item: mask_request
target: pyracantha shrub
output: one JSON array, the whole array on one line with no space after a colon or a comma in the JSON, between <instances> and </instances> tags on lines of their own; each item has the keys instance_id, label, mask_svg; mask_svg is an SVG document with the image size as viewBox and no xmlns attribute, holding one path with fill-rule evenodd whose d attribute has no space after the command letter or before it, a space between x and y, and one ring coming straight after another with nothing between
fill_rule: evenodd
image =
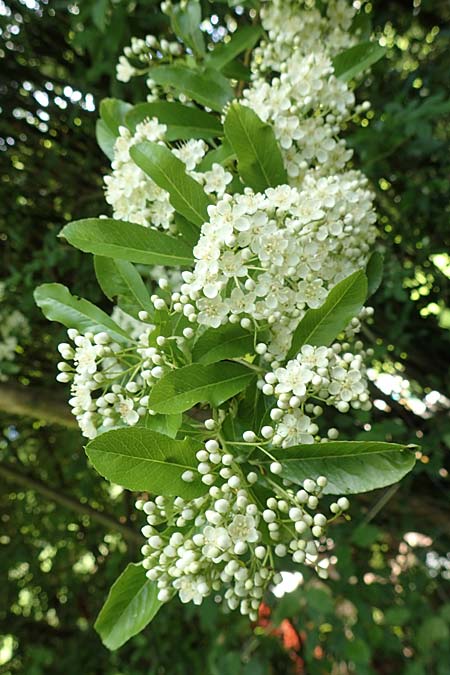
<instances>
[{"instance_id":1,"label":"pyracantha shrub","mask_svg":"<svg viewBox=\"0 0 450 675\"><path fill-rule=\"evenodd\" d=\"M71 384L71 407L88 442L87 454L98 471L113 482L142 493L136 505L146 516L141 564L129 566L114 586L96 624L105 643L114 649L149 622L161 605L177 594L182 602L200 603L211 594L255 621L262 597L286 566L310 565L322 579L327 576L331 543L326 526L350 507L346 496L395 483L414 466L414 455L403 446L387 443L338 441L339 430L327 424L327 407L343 413L370 407L364 359L370 355L358 333L373 312L366 300L380 282L381 261L374 249L376 231L372 192L365 176L351 165L352 153L341 136L342 128L370 104L356 104L354 88L360 74L384 53L376 43L362 40L354 7L345 0L324 3L264 1L250 24L244 14L239 28L231 14L223 41L201 21L199 2L163 3L174 33L166 39L135 39L120 59L117 75L123 82L136 75L147 77L149 100L136 106L110 99L102 102L97 140L111 159L111 173L105 177L105 195L113 214L66 225L62 234L73 246L94 254L97 277L103 292L116 303L112 317L58 285L44 285L35 295L46 316L67 325L69 342L60 345L59 381Z\"/></svg>"}]
</instances>

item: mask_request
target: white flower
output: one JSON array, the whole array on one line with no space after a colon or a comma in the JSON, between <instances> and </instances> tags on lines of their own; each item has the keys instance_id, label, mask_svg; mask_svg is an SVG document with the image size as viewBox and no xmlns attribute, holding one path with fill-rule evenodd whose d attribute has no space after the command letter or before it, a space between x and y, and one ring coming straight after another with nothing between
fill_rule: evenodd
<instances>
[{"instance_id":1,"label":"white flower","mask_svg":"<svg viewBox=\"0 0 450 675\"><path fill-rule=\"evenodd\" d=\"M129 398L125 398L123 395L119 394L119 400L116 405L116 409L120 416L123 421L127 424L131 426L135 425L139 420L139 415L134 409L134 404L133 400Z\"/></svg>"},{"instance_id":2,"label":"white flower","mask_svg":"<svg viewBox=\"0 0 450 675\"><path fill-rule=\"evenodd\" d=\"M202 549L202 553L208 558L216 559L221 553L229 548L231 544L231 540L226 528L224 527L220 527L206 526L203 532L205 543L204 547Z\"/></svg>"},{"instance_id":3,"label":"white flower","mask_svg":"<svg viewBox=\"0 0 450 675\"><path fill-rule=\"evenodd\" d=\"M255 543L260 539L260 535L257 529L255 518L251 516L246 516L239 514L234 517L232 522L228 527L228 532L234 544L241 543Z\"/></svg>"},{"instance_id":4,"label":"white flower","mask_svg":"<svg viewBox=\"0 0 450 675\"><path fill-rule=\"evenodd\" d=\"M75 351L74 360L78 372L82 374L87 374L91 375L95 373L97 369L97 358L102 351L102 347L91 343L89 339L85 337L79 337L77 343L77 347Z\"/></svg>"},{"instance_id":5,"label":"white flower","mask_svg":"<svg viewBox=\"0 0 450 675\"><path fill-rule=\"evenodd\" d=\"M291 413L284 416L281 423L277 425L276 433L280 435L283 440L282 447L287 447L298 444L309 444L314 443L314 436L309 432L311 423L311 419L298 410L296 410Z\"/></svg>"},{"instance_id":6,"label":"white flower","mask_svg":"<svg viewBox=\"0 0 450 675\"><path fill-rule=\"evenodd\" d=\"M116 72L116 76L118 80L125 83L129 81L136 73L135 68L131 65L126 57L122 55L119 57L119 61L117 65Z\"/></svg>"},{"instance_id":7,"label":"white flower","mask_svg":"<svg viewBox=\"0 0 450 675\"><path fill-rule=\"evenodd\" d=\"M183 144L178 148L172 150L173 154L185 164L188 171L193 171L195 168L203 158L206 152L208 147L204 141L202 140L191 139Z\"/></svg>"},{"instance_id":8,"label":"white flower","mask_svg":"<svg viewBox=\"0 0 450 675\"><path fill-rule=\"evenodd\" d=\"M205 580L200 580L194 576L187 576L179 579L174 582L174 586L178 589L179 596L182 603L187 603L192 601L195 605L200 605L204 599L210 592Z\"/></svg>"},{"instance_id":9,"label":"white flower","mask_svg":"<svg viewBox=\"0 0 450 675\"><path fill-rule=\"evenodd\" d=\"M228 172L218 163L213 163L211 171L207 171L203 174L205 183L204 184L204 188L207 193L214 193L221 197L222 197L226 190L227 186L232 180L232 174Z\"/></svg>"},{"instance_id":10,"label":"white flower","mask_svg":"<svg viewBox=\"0 0 450 675\"><path fill-rule=\"evenodd\" d=\"M312 380L314 373L307 365L300 364L297 360L293 359L287 363L286 367L277 369L275 373L278 380L278 383L275 388L276 394L291 393L296 396L303 397L306 392L306 385Z\"/></svg>"}]
</instances>

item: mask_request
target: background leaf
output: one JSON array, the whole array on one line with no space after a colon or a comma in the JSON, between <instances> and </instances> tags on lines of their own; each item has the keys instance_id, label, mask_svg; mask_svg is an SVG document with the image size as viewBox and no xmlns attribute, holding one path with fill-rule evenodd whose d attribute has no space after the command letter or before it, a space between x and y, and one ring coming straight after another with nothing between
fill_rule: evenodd
<instances>
[{"instance_id":1,"label":"background leaf","mask_svg":"<svg viewBox=\"0 0 450 675\"><path fill-rule=\"evenodd\" d=\"M366 274L368 282L368 298L372 295L377 291L381 284L383 276L383 256L379 251L375 251L370 257L366 267Z\"/></svg>"},{"instance_id":2,"label":"background leaf","mask_svg":"<svg viewBox=\"0 0 450 675\"><path fill-rule=\"evenodd\" d=\"M247 25L240 28L235 33L231 35L231 39L227 42L219 43L212 52L207 57L208 63L214 68L220 70L236 58L240 54L248 49L250 49L257 43L263 32L261 27L256 25L254 26Z\"/></svg>"},{"instance_id":3,"label":"background leaf","mask_svg":"<svg viewBox=\"0 0 450 675\"><path fill-rule=\"evenodd\" d=\"M148 118L157 117L159 122L167 126L165 137L166 141L185 140L193 138L208 139L223 135L223 128L217 117L194 106L184 105L178 102L156 101L136 105L126 114L126 123L133 132L137 125Z\"/></svg>"},{"instance_id":4,"label":"background leaf","mask_svg":"<svg viewBox=\"0 0 450 675\"><path fill-rule=\"evenodd\" d=\"M199 402L208 403L216 407L244 389L254 377L254 373L241 364L229 362L223 362L205 366L198 364L194 364L172 371L156 383L151 392L148 406L157 412L166 413L184 412Z\"/></svg>"},{"instance_id":5,"label":"background leaf","mask_svg":"<svg viewBox=\"0 0 450 675\"><path fill-rule=\"evenodd\" d=\"M40 285L34 292L35 301L47 319L58 322L69 328L74 328L83 333L90 331L94 333L108 331L115 340L119 342L128 341L128 336L108 315L93 304L86 300L72 295L65 285L54 283Z\"/></svg>"},{"instance_id":6,"label":"background leaf","mask_svg":"<svg viewBox=\"0 0 450 675\"><path fill-rule=\"evenodd\" d=\"M331 290L322 306L317 309L308 309L303 318L298 325L293 335L291 347L288 353L288 357L293 358L304 344L316 346L329 345L337 336L361 310L367 297L367 279L363 271L358 271L341 281Z\"/></svg>"},{"instance_id":7,"label":"background leaf","mask_svg":"<svg viewBox=\"0 0 450 675\"><path fill-rule=\"evenodd\" d=\"M202 71L179 65L169 65L154 67L151 72L151 78L158 84L172 87L176 92L185 94L199 103L220 113L225 106L233 97L234 92L226 78L217 70L209 68Z\"/></svg>"},{"instance_id":8,"label":"background leaf","mask_svg":"<svg viewBox=\"0 0 450 675\"><path fill-rule=\"evenodd\" d=\"M205 43L203 34L199 27L202 19L200 3L196 0L190 0L184 5L180 4L172 6L171 11L171 22L174 33L181 38L184 43L193 50L196 55L201 56L205 55Z\"/></svg>"},{"instance_id":9,"label":"background leaf","mask_svg":"<svg viewBox=\"0 0 450 675\"><path fill-rule=\"evenodd\" d=\"M287 176L280 150L272 128L269 124L265 123L249 108L238 103L234 102L230 107L224 123L225 136L233 148L238 160L238 170L245 183L256 191L262 192L268 187L274 187L281 184L287 183Z\"/></svg>"},{"instance_id":10,"label":"background leaf","mask_svg":"<svg viewBox=\"0 0 450 675\"><path fill-rule=\"evenodd\" d=\"M117 649L148 625L158 612L162 604L157 598L158 590L156 584L146 577L145 569L139 564L130 563L113 584L94 625L104 644L107 648L113 650Z\"/></svg>"},{"instance_id":11,"label":"background leaf","mask_svg":"<svg viewBox=\"0 0 450 675\"><path fill-rule=\"evenodd\" d=\"M125 126L125 117L127 113L132 107L130 104L118 99L106 98L101 101L100 106L100 118L96 124L96 133L97 141L100 147L111 161L114 156L114 148L115 142L119 134L119 126Z\"/></svg>"},{"instance_id":12,"label":"background leaf","mask_svg":"<svg viewBox=\"0 0 450 675\"><path fill-rule=\"evenodd\" d=\"M316 479L319 475L327 476L328 483L324 490L324 494L352 494L366 492L396 483L412 469L415 463L415 454L408 446L384 442L342 441L335 441L326 443L299 445L281 450L274 450L273 454L283 466L281 476L301 485L306 478ZM270 460L263 459L262 465L270 464Z\"/></svg>"},{"instance_id":13,"label":"background leaf","mask_svg":"<svg viewBox=\"0 0 450 675\"><path fill-rule=\"evenodd\" d=\"M137 263L176 266L190 266L193 260L190 247L182 239L173 237L162 232L134 223L105 218L90 218L70 223L64 227L60 234L72 245L83 251L95 254Z\"/></svg>"},{"instance_id":14,"label":"background leaf","mask_svg":"<svg viewBox=\"0 0 450 675\"><path fill-rule=\"evenodd\" d=\"M155 431L142 427L132 427L113 430L100 435L88 443L86 452L96 470L107 479L130 490L147 491L166 496L179 496L189 500L201 495L208 489L198 478L190 483L183 481L180 476L187 470L192 470L199 476L196 471L197 463L195 453L203 447L202 443L193 439L175 440Z\"/></svg>"},{"instance_id":15,"label":"background leaf","mask_svg":"<svg viewBox=\"0 0 450 675\"><path fill-rule=\"evenodd\" d=\"M333 64L335 76L340 79L346 81L350 80L360 73L367 69L386 55L386 49L375 42L370 42L366 41L356 45L338 54L333 60Z\"/></svg>"},{"instance_id":16,"label":"background leaf","mask_svg":"<svg viewBox=\"0 0 450 675\"><path fill-rule=\"evenodd\" d=\"M194 346L192 354L193 360L206 365L219 361L233 358L241 356L253 351L254 345L254 335L247 330L243 329L240 325L227 324L216 329L208 329L197 341Z\"/></svg>"},{"instance_id":17,"label":"background leaf","mask_svg":"<svg viewBox=\"0 0 450 675\"><path fill-rule=\"evenodd\" d=\"M144 310L152 314L154 309L150 299L149 293L139 273L131 262L123 260L110 258L96 255L94 258L94 266L97 279L102 290L109 299L117 298L120 306L127 312L137 316L139 311Z\"/></svg>"},{"instance_id":18,"label":"background leaf","mask_svg":"<svg viewBox=\"0 0 450 675\"><path fill-rule=\"evenodd\" d=\"M143 142L131 147L130 154L135 163L161 187L169 192L171 205L189 221L200 226L208 219L207 208L211 202L199 183L189 176L186 172L185 165L165 146L151 142Z\"/></svg>"}]
</instances>

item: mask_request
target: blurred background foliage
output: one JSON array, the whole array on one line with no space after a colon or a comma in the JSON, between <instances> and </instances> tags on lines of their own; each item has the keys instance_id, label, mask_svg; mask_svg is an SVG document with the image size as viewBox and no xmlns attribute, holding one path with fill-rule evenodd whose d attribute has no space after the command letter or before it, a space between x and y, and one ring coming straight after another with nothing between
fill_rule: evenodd
<instances>
[{"instance_id":1,"label":"blurred background foliage","mask_svg":"<svg viewBox=\"0 0 450 675\"><path fill-rule=\"evenodd\" d=\"M149 629L112 655L104 649L91 627L109 586L128 561L138 559L140 536L132 495L111 487L88 467L80 438L66 409L64 386L55 384L56 346L64 334L45 320L34 305L31 291L42 281L58 281L109 309L95 282L91 259L55 239L59 230L68 220L106 213L101 179L109 164L96 145L94 130L99 100L111 95L137 102L146 96L143 80L124 85L114 80L115 64L131 37L164 31L165 22L153 0L0 0L0 243L1 247L0 314L0 673L115 675L215 675L364 674L448 675L450 659L450 525L448 501L448 462L450 439L448 383L450 335L450 164L448 143L450 126L450 6L447 0L393 0L361 3L388 55L363 81L357 96L372 101L372 108L348 128L348 141L355 149L355 165L365 171L376 190L380 229L379 247L385 252L385 279L374 299L375 317L364 338L376 348L372 367L374 411L335 419L348 438L419 442L416 471L399 486L353 499L350 524L337 525L332 532L338 558L329 583L306 577L298 588L280 599L269 597L256 626L219 612L212 601L198 608L173 603L163 609ZM226 3L203 1L204 17L229 12ZM299 581L286 576L286 587Z\"/></svg>"}]
</instances>

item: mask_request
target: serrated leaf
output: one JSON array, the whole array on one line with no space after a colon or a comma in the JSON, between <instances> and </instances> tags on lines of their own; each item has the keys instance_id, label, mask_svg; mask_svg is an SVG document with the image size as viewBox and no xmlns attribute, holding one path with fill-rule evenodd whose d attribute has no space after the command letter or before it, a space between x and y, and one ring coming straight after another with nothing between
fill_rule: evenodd
<instances>
[{"instance_id":1,"label":"serrated leaf","mask_svg":"<svg viewBox=\"0 0 450 675\"><path fill-rule=\"evenodd\" d=\"M137 125L146 119L156 117L160 123L167 126L165 137L166 141L182 140L194 138L209 139L224 135L223 128L219 120L213 115L193 106L187 106L177 102L157 101L148 103L142 103L133 107L126 115L126 122L130 129L134 131Z\"/></svg>"},{"instance_id":2,"label":"serrated leaf","mask_svg":"<svg viewBox=\"0 0 450 675\"><path fill-rule=\"evenodd\" d=\"M194 361L206 365L219 361L239 357L253 351L254 345L254 335L247 330L243 329L240 325L227 324L216 329L208 329L196 342L193 349L192 356Z\"/></svg>"},{"instance_id":3,"label":"serrated leaf","mask_svg":"<svg viewBox=\"0 0 450 675\"><path fill-rule=\"evenodd\" d=\"M232 147L237 157L239 173L246 184L258 192L262 192L267 188L287 183L287 176L280 149L276 140L273 129L269 124L265 123L249 108L238 103L234 102L230 107L224 122L224 129L226 138Z\"/></svg>"},{"instance_id":4,"label":"serrated leaf","mask_svg":"<svg viewBox=\"0 0 450 675\"><path fill-rule=\"evenodd\" d=\"M377 291L380 286L383 276L383 258L382 254L377 251L373 252L368 261L366 268L366 274L368 281L368 297L372 295Z\"/></svg>"},{"instance_id":5,"label":"serrated leaf","mask_svg":"<svg viewBox=\"0 0 450 675\"><path fill-rule=\"evenodd\" d=\"M299 445L281 450L272 450L273 454L283 467L281 477L301 485L306 478L315 479L320 475L327 476L328 483L324 490L324 494L353 494L366 492L396 483L412 469L415 463L415 454L409 446L384 442L340 441ZM265 458L257 464L264 465L270 464L270 459Z\"/></svg>"},{"instance_id":6,"label":"serrated leaf","mask_svg":"<svg viewBox=\"0 0 450 675\"><path fill-rule=\"evenodd\" d=\"M293 334L291 347L288 353L288 358L293 358L304 344L316 346L328 346L336 337L347 326L351 319L359 313L367 297L367 279L363 271L357 271L337 284L329 293L323 305L317 309L309 309L299 323Z\"/></svg>"},{"instance_id":7,"label":"serrated leaf","mask_svg":"<svg viewBox=\"0 0 450 675\"><path fill-rule=\"evenodd\" d=\"M217 112L221 112L227 103L232 100L234 93L228 81L219 71L209 68L202 71L192 69L186 66L176 65L154 67L151 72L151 78L159 85L172 87L176 92L183 93L191 98L195 101Z\"/></svg>"},{"instance_id":8,"label":"serrated leaf","mask_svg":"<svg viewBox=\"0 0 450 675\"><path fill-rule=\"evenodd\" d=\"M72 222L65 226L60 234L72 245L82 251L136 263L140 263L152 265L185 266L190 266L194 260L190 246L181 239L173 237L162 232L148 228L138 224L106 218L91 218Z\"/></svg>"},{"instance_id":9,"label":"serrated leaf","mask_svg":"<svg viewBox=\"0 0 450 675\"><path fill-rule=\"evenodd\" d=\"M96 255L94 258L94 266L97 279L102 290L108 299L120 298L119 305L126 304L128 311L133 307L135 316L141 309L153 314L154 308L147 289L139 273L131 262L123 260L115 259Z\"/></svg>"},{"instance_id":10,"label":"serrated leaf","mask_svg":"<svg viewBox=\"0 0 450 675\"><path fill-rule=\"evenodd\" d=\"M106 331L118 342L128 341L128 335L104 312L90 302L82 298L72 295L65 285L55 283L40 285L34 292L34 298L36 303L41 309L46 318L52 321L56 321L68 328L74 328L83 333L90 331L94 333Z\"/></svg>"},{"instance_id":11,"label":"serrated leaf","mask_svg":"<svg viewBox=\"0 0 450 675\"><path fill-rule=\"evenodd\" d=\"M383 57L386 53L386 49L377 43L367 41L353 46L334 57L333 61L334 73L336 77L344 81L350 80L368 68Z\"/></svg>"},{"instance_id":12,"label":"serrated leaf","mask_svg":"<svg viewBox=\"0 0 450 675\"><path fill-rule=\"evenodd\" d=\"M205 366L198 364L193 364L170 372L155 384L150 394L149 407L157 412L168 414L185 411L199 403L208 403L215 407L242 391L254 377L254 373L245 366L237 363L227 362L222 362Z\"/></svg>"},{"instance_id":13,"label":"serrated leaf","mask_svg":"<svg viewBox=\"0 0 450 675\"><path fill-rule=\"evenodd\" d=\"M240 54L248 49L253 48L260 38L263 32L261 26L252 26L248 25L240 28L232 35L230 40L226 43L219 43L212 52L208 55L207 60L212 67L220 70L236 58Z\"/></svg>"},{"instance_id":14,"label":"serrated leaf","mask_svg":"<svg viewBox=\"0 0 450 675\"><path fill-rule=\"evenodd\" d=\"M152 492L166 496L179 496L186 499L191 499L201 495L208 489L200 480L196 468L198 463L195 456L196 452L203 447L201 442L192 439L176 440L145 427L134 427L117 429L101 434L87 444L86 452L96 470L107 479L130 490ZM198 477L191 483L183 481L181 477L186 470L194 470Z\"/></svg>"},{"instance_id":15,"label":"serrated leaf","mask_svg":"<svg viewBox=\"0 0 450 675\"><path fill-rule=\"evenodd\" d=\"M166 147L157 143L149 142L142 142L130 148L130 154L135 163L158 185L169 193L171 203L175 210L197 226L201 226L208 219L207 207L212 203L201 186L186 173L185 165Z\"/></svg>"},{"instance_id":16,"label":"serrated leaf","mask_svg":"<svg viewBox=\"0 0 450 675\"><path fill-rule=\"evenodd\" d=\"M94 626L101 638L104 645L111 650L117 649L148 625L163 604L157 599L158 591L156 583L147 579L144 568L139 564L130 563L113 584L106 600L96 620Z\"/></svg>"}]
</instances>

